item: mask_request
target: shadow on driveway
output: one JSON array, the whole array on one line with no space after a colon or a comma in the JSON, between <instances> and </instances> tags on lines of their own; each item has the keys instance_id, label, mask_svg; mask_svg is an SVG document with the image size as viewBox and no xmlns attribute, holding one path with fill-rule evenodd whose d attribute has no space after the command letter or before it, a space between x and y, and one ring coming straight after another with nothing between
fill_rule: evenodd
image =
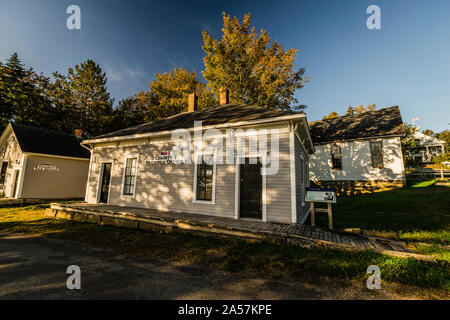
<instances>
[{"instance_id":1,"label":"shadow on driveway","mask_svg":"<svg viewBox=\"0 0 450 320\"><path fill-rule=\"evenodd\" d=\"M110 251L75 242L36 236L21 235L8 233L0 233L0 299L321 299L320 289L311 286L280 281L242 277L219 272L212 272L207 269L193 265L175 265L149 258L138 259L122 256ZM81 290L69 290L66 286L67 279L70 275L66 273L68 265L78 265L81 270Z\"/></svg>"}]
</instances>

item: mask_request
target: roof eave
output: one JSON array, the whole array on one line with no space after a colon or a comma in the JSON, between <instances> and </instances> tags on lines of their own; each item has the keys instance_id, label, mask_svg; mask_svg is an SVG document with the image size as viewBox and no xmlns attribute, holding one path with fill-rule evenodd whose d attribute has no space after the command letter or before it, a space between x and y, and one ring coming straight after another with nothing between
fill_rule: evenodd
<instances>
[{"instance_id":1,"label":"roof eave","mask_svg":"<svg viewBox=\"0 0 450 320\"><path fill-rule=\"evenodd\" d=\"M8 123L8 124L4 130L0 137L0 145L3 145L4 141L5 143L6 138L10 133L14 133L13 127L12 127L11 123ZM19 146L20 148L20 145Z\"/></svg>"},{"instance_id":2,"label":"roof eave","mask_svg":"<svg viewBox=\"0 0 450 320\"><path fill-rule=\"evenodd\" d=\"M405 134L394 134L390 135L384 135L367 137L348 139L340 139L332 140L324 142L315 142L314 145L323 145L341 142L347 142L364 140L379 139L389 138L398 137L403 137L407 135Z\"/></svg>"},{"instance_id":3,"label":"roof eave","mask_svg":"<svg viewBox=\"0 0 450 320\"><path fill-rule=\"evenodd\" d=\"M283 122L285 121L306 118L305 113L300 113L298 114L278 117L258 120L236 122L232 123L222 123L224 124L206 126L202 127L202 130L215 129L221 129L233 127L240 127L244 126L264 124L269 123ZM144 138L161 136L170 135L175 129L173 130L161 131L138 134L129 135L123 136L117 136L102 138L85 140L81 143L86 144L93 144L109 142L113 142L131 140ZM189 131L194 131L194 126L189 128L183 128Z\"/></svg>"},{"instance_id":4,"label":"roof eave","mask_svg":"<svg viewBox=\"0 0 450 320\"><path fill-rule=\"evenodd\" d=\"M30 152L23 152L23 154L31 155L36 156L40 156L58 158L68 159L75 160L88 161L91 159L88 157L84 157L68 156L49 154L40 153Z\"/></svg>"}]
</instances>

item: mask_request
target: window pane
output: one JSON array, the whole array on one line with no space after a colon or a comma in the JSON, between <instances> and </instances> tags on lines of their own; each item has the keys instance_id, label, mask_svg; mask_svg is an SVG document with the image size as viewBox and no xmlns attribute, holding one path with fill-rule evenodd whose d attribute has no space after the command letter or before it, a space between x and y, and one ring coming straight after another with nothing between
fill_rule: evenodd
<instances>
[{"instance_id":1,"label":"window pane","mask_svg":"<svg viewBox=\"0 0 450 320\"><path fill-rule=\"evenodd\" d=\"M336 145L332 145L331 147L332 165L332 169L336 169L338 170L342 169L342 163L341 158L342 158L341 154L341 150L340 146Z\"/></svg>"},{"instance_id":2,"label":"window pane","mask_svg":"<svg viewBox=\"0 0 450 320\"><path fill-rule=\"evenodd\" d=\"M137 167L136 165L137 163L137 159L133 158L135 159L131 159L131 175L136 175L136 171Z\"/></svg>"},{"instance_id":3,"label":"window pane","mask_svg":"<svg viewBox=\"0 0 450 320\"><path fill-rule=\"evenodd\" d=\"M124 180L124 184L123 191L124 195L133 195L133 191L136 180L137 168L137 159L135 158L129 158L131 159L127 159L126 164Z\"/></svg>"},{"instance_id":4,"label":"window pane","mask_svg":"<svg viewBox=\"0 0 450 320\"><path fill-rule=\"evenodd\" d=\"M374 168L383 168L383 158L382 145L382 141L372 141L370 147L371 147L371 151L372 165Z\"/></svg>"},{"instance_id":5,"label":"window pane","mask_svg":"<svg viewBox=\"0 0 450 320\"><path fill-rule=\"evenodd\" d=\"M209 165L205 163L197 164L197 195L196 200L203 200L212 201L212 193L213 171L213 165Z\"/></svg>"},{"instance_id":6,"label":"window pane","mask_svg":"<svg viewBox=\"0 0 450 320\"><path fill-rule=\"evenodd\" d=\"M6 176L6 172L8 164L8 162L3 162L1 166L0 177L0 186L1 188L4 184Z\"/></svg>"}]
</instances>

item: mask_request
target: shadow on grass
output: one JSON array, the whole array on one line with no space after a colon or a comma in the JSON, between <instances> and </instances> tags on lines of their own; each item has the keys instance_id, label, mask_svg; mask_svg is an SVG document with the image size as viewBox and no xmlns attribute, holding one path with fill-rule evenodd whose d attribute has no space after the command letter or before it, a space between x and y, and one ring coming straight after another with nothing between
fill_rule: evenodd
<instances>
[{"instance_id":1,"label":"shadow on grass","mask_svg":"<svg viewBox=\"0 0 450 320\"><path fill-rule=\"evenodd\" d=\"M417 188L405 188L369 194L365 194L354 196L342 196L337 198L337 204L333 205L333 217L334 227L339 229L346 228L359 228L367 230L389 231L417 236L417 241L433 242L446 244L450 242L450 199L450 188L430 185ZM328 223L326 214L317 213L317 226L326 227ZM415 240L412 236L409 240ZM310 223L310 219L305 223Z\"/></svg>"},{"instance_id":2,"label":"shadow on grass","mask_svg":"<svg viewBox=\"0 0 450 320\"><path fill-rule=\"evenodd\" d=\"M5 231L23 233L42 234L48 237L76 241L101 247L132 256L178 262L198 264L212 269L252 276L261 276L289 280L293 279L314 283L319 275L344 280L348 279L365 281L367 267L374 264L381 267L383 279L401 283L450 290L449 265L443 262L427 262L388 256L374 251L344 251L314 248L310 249L287 244L283 242L254 242L237 239L220 238L207 235L200 235L178 230L173 230L166 228L157 228L153 231L145 231L69 221L43 218L43 210L19 209L13 213L0 211L0 231Z\"/></svg>"}]
</instances>

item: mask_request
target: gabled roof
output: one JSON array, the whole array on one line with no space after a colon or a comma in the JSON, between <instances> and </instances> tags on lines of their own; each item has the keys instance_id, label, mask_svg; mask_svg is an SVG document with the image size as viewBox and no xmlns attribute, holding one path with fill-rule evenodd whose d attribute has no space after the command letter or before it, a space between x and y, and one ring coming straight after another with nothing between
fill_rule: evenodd
<instances>
[{"instance_id":1,"label":"gabled roof","mask_svg":"<svg viewBox=\"0 0 450 320\"><path fill-rule=\"evenodd\" d=\"M90 158L90 152L81 146L74 136L56 131L44 129L18 124L9 124L16 137L22 152L27 153L36 153L50 155L81 158ZM8 126L4 131L8 130Z\"/></svg>"},{"instance_id":2,"label":"gabled roof","mask_svg":"<svg viewBox=\"0 0 450 320\"><path fill-rule=\"evenodd\" d=\"M424 134L420 132L416 132L414 135L415 139L418 141L419 145L423 146L432 145L444 145L445 143L445 141L441 140L431 136Z\"/></svg>"},{"instance_id":3,"label":"gabled roof","mask_svg":"<svg viewBox=\"0 0 450 320\"><path fill-rule=\"evenodd\" d=\"M406 133L398 106L370 111L350 116L346 116L318 121L309 122L310 133L314 144L322 144L337 141L352 140L366 138L372 138L386 136L404 136Z\"/></svg>"},{"instance_id":4,"label":"gabled roof","mask_svg":"<svg viewBox=\"0 0 450 320\"><path fill-rule=\"evenodd\" d=\"M162 119L153 121L147 123L113 132L95 137L91 140L106 138L128 136L139 134L151 133L181 129L186 129L194 127L194 121L202 121L202 126L209 126L222 124L243 122L288 116L305 116L303 112L284 111L273 109L268 109L250 105L238 104L226 104L228 105L218 106L194 112L186 112Z\"/></svg>"}]
</instances>

